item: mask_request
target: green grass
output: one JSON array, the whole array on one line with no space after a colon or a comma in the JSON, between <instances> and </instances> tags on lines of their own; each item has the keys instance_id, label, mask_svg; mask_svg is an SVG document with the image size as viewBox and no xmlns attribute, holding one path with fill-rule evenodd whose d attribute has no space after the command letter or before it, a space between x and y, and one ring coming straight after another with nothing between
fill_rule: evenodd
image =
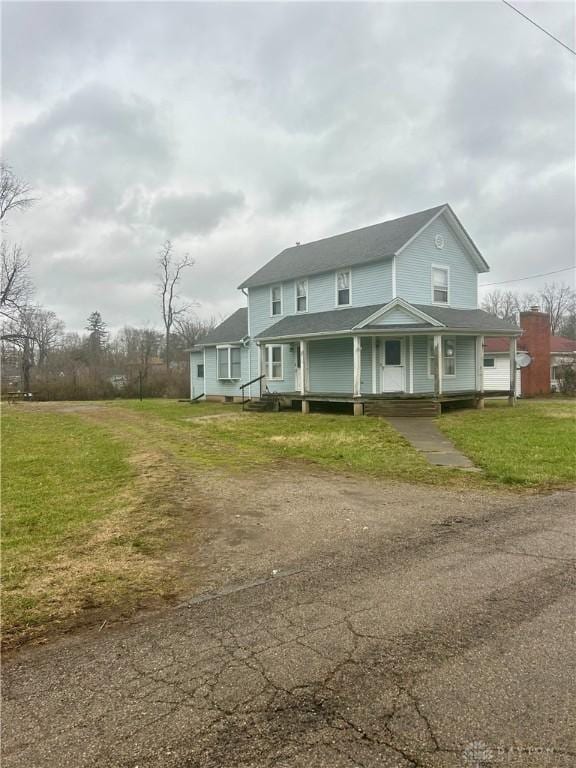
<instances>
[{"instance_id":1,"label":"green grass","mask_svg":"<svg viewBox=\"0 0 576 768\"><path fill-rule=\"evenodd\" d=\"M576 480L576 400L520 400L515 408L511 408L503 401L488 401L485 410L453 412L440 418L440 426L447 436L486 473L487 478L503 485L542 489L574 485Z\"/></svg>"},{"instance_id":2,"label":"green grass","mask_svg":"<svg viewBox=\"0 0 576 768\"><path fill-rule=\"evenodd\" d=\"M339 471L362 472L389 479L437 484L453 483L463 484L462 473L455 470L433 467L383 419L360 419L345 415L308 414L286 411L275 413L241 413L239 406L210 403L183 404L172 401L151 400L141 403L134 401L117 401L115 405L146 416L151 424L154 418L174 428L169 437L173 449L181 459L205 468L234 472L244 471L284 460L304 461Z\"/></svg>"},{"instance_id":3,"label":"green grass","mask_svg":"<svg viewBox=\"0 0 576 768\"><path fill-rule=\"evenodd\" d=\"M127 523L124 516L129 504L134 472L129 462L128 448L101 428L72 415L31 412L15 407L2 409L2 485L3 519L2 532L3 628L6 641L37 634L46 624L63 621L87 608L129 603L128 594L138 594L139 585L148 579L146 565L138 549L144 522L139 514Z\"/></svg>"}]
</instances>

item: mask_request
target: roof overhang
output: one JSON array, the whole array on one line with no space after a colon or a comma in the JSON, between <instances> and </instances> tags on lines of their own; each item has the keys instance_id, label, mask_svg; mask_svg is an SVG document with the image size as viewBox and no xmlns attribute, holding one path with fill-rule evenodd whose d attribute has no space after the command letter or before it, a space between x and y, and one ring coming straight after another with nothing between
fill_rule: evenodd
<instances>
[{"instance_id":1,"label":"roof overhang","mask_svg":"<svg viewBox=\"0 0 576 768\"><path fill-rule=\"evenodd\" d=\"M420 327L416 328L404 327L387 328L383 325L381 329L370 328L365 334L359 333L359 329L354 329L338 331L330 331L272 336L260 336L255 339L257 344L274 342L283 343L288 343L303 340L321 338L349 338L356 336L397 337L402 336L431 336L435 335L446 336L465 336L486 337L484 336L513 338L521 336L521 330L508 330L496 331L492 329L483 330L476 328L453 328L444 326L427 329Z\"/></svg>"}]
</instances>

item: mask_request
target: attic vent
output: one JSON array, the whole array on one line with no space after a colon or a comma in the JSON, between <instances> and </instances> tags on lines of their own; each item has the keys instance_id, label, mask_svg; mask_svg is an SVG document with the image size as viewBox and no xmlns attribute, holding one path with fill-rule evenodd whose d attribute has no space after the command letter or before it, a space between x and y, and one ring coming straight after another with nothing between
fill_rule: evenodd
<instances>
[{"instance_id":1,"label":"attic vent","mask_svg":"<svg viewBox=\"0 0 576 768\"><path fill-rule=\"evenodd\" d=\"M435 242L435 246L439 249L443 249L445 244L444 237L440 234L436 234L434 242Z\"/></svg>"}]
</instances>

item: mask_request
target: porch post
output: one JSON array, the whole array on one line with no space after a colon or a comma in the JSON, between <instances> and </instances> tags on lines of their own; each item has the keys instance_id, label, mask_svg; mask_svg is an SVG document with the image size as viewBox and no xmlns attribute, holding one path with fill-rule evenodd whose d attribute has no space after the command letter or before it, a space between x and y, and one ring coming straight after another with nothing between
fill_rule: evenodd
<instances>
[{"instance_id":1,"label":"porch post","mask_svg":"<svg viewBox=\"0 0 576 768\"><path fill-rule=\"evenodd\" d=\"M434 354L434 392L436 398L442 395L442 377L443 373L442 368L442 337L439 335L435 335L433 344Z\"/></svg>"},{"instance_id":2,"label":"porch post","mask_svg":"<svg viewBox=\"0 0 576 768\"><path fill-rule=\"evenodd\" d=\"M510 391L508 400L509 406L516 406L516 377L517 373L516 368L516 338L511 336L509 344L510 364Z\"/></svg>"},{"instance_id":3,"label":"porch post","mask_svg":"<svg viewBox=\"0 0 576 768\"><path fill-rule=\"evenodd\" d=\"M308 360L307 358L308 346L306 341L300 340L299 345L300 343L300 394L304 396L308 388Z\"/></svg>"},{"instance_id":4,"label":"porch post","mask_svg":"<svg viewBox=\"0 0 576 768\"><path fill-rule=\"evenodd\" d=\"M353 336L353 370L354 374L353 381L353 395L355 398L361 396L361 340L359 336Z\"/></svg>"},{"instance_id":5,"label":"porch post","mask_svg":"<svg viewBox=\"0 0 576 768\"><path fill-rule=\"evenodd\" d=\"M262 376L262 375L266 376L266 345L262 343L260 344L259 367L259 375ZM260 388L260 392L262 387L262 382L260 382L261 387Z\"/></svg>"},{"instance_id":6,"label":"porch post","mask_svg":"<svg viewBox=\"0 0 576 768\"><path fill-rule=\"evenodd\" d=\"M480 409L484 408L485 403L484 394L483 366L484 350L484 337L479 335L476 339L476 388L477 392L476 407Z\"/></svg>"}]
</instances>

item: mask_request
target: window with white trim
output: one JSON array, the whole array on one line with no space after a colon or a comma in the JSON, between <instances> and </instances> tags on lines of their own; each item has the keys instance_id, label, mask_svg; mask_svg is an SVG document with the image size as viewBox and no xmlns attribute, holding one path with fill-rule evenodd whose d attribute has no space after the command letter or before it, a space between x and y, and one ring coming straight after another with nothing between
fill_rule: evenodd
<instances>
[{"instance_id":1,"label":"window with white trim","mask_svg":"<svg viewBox=\"0 0 576 768\"><path fill-rule=\"evenodd\" d=\"M495 358L491 357L484 357L483 362L483 367L488 368L494 368L495 366Z\"/></svg>"},{"instance_id":2,"label":"window with white trim","mask_svg":"<svg viewBox=\"0 0 576 768\"><path fill-rule=\"evenodd\" d=\"M448 268L436 267L432 267L432 297L433 303L437 303L448 304L449 300L449 272Z\"/></svg>"},{"instance_id":3,"label":"window with white trim","mask_svg":"<svg viewBox=\"0 0 576 768\"><path fill-rule=\"evenodd\" d=\"M345 270L336 272L336 300L337 306L346 306L351 304L351 274L350 270Z\"/></svg>"},{"instance_id":4,"label":"window with white trim","mask_svg":"<svg viewBox=\"0 0 576 768\"><path fill-rule=\"evenodd\" d=\"M282 287L280 285L271 287L271 315L282 315Z\"/></svg>"},{"instance_id":5,"label":"window with white trim","mask_svg":"<svg viewBox=\"0 0 576 768\"><path fill-rule=\"evenodd\" d=\"M197 377L200 378L204 378L204 364L197 364Z\"/></svg>"},{"instance_id":6,"label":"window with white trim","mask_svg":"<svg viewBox=\"0 0 576 768\"><path fill-rule=\"evenodd\" d=\"M269 379L283 379L283 349L282 345L266 345L266 377Z\"/></svg>"},{"instance_id":7,"label":"window with white trim","mask_svg":"<svg viewBox=\"0 0 576 768\"><path fill-rule=\"evenodd\" d=\"M308 281L304 279L296 281L295 293L296 295L296 312L307 312L308 310L307 297L308 299Z\"/></svg>"},{"instance_id":8,"label":"window with white trim","mask_svg":"<svg viewBox=\"0 0 576 768\"><path fill-rule=\"evenodd\" d=\"M217 368L219 380L234 380L241 378L241 351L240 347L225 346L217 348Z\"/></svg>"},{"instance_id":9,"label":"window with white trim","mask_svg":"<svg viewBox=\"0 0 576 768\"><path fill-rule=\"evenodd\" d=\"M443 376L455 376L456 372L456 340L452 338L442 337L442 352L443 362L442 370ZM435 362L434 340L430 337L428 347L428 375L433 377L435 370Z\"/></svg>"}]
</instances>

